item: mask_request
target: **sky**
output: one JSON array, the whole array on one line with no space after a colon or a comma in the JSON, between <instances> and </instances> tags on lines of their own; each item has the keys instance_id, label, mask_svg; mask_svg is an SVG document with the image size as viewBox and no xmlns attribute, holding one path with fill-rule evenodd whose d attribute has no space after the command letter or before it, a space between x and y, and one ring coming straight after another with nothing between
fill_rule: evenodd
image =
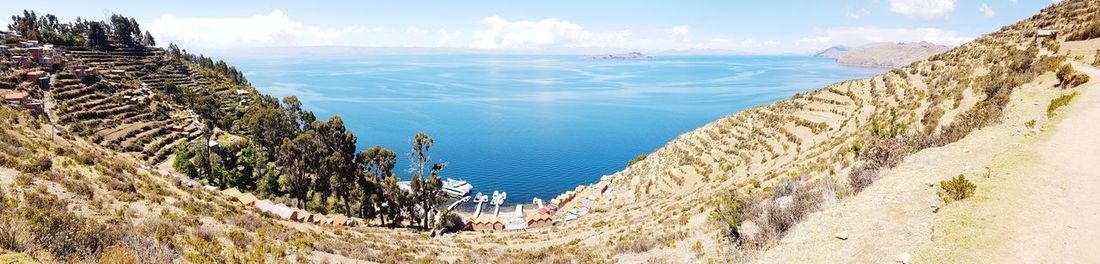
<instances>
[{"instance_id":1,"label":"sky","mask_svg":"<svg viewBox=\"0 0 1100 264\"><path fill-rule=\"evenodd\" d=\"M29 9L41 14L50 13L67 22L77 17L101 20L114 13L136 18L144 31L149 30L161 46L173 43L192 50L265 47L334 46L447 48L477 49L491 51L546 51L587 49L591 48L646 51L663 50L714 49L764 54L809 53L836 45L856 46L876 42L901 42L924 41L948 45L957 45L1034 14L1058 0L845 0L823 1L812 0L720 1L698 0L656 1L598 1L586 0L528 1L483 0L449 1L404 0L400 1L176 1L124 0L116 1L21 1L19 5L0 5L0 14L13 15Z\"/></svg>"}]
</instances>

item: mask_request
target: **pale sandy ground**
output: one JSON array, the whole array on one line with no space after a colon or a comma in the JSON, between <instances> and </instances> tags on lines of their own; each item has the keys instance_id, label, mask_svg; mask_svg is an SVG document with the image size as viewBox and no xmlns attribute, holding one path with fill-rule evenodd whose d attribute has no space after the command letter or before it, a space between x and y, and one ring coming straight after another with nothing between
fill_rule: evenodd
<instances>
[{"instance_id":1,"label":"pale sandy ground","mask_svg":"<svg viewBox=\"0 0 1100 264\"><path fill-rule=\"evenodd\" d=\"M1035 135L1022 124L1033 119L1041 126L1045 124L1046 107L1050 99L1064 92L1050 87L1053 83L1049 75L1017 91L1003 124L980 130L953 144L916 153L863 192L812 216L797 227L775 247L761 254L756 260L765 263L892 263L909 255L919 262L942 263L968 263L989 261L1031 263L1069 262L1100 263L1100 227L1100 200L1090 195L1100 193L1100 137L1100 105L1100 93L1087 93L1085 87L1076 88L1082 92L1063 116L1050 122L1058 127ZM928 185L963 173L978 185L978 192L975 198L945 205L936 196L937 188ZM1095 81L1100 74L1097 69L1077 64L1077 68L1092 74ZM834 237L840 231L848 231L850 237L845 241ZM1028 160L1020 157L1036 153L1036 148L1041 158ZM939 214L933 213L932 205L944 207ZM1094 81L1087 86L1099 86Z\"/></svg>"},{"instance_id":2,"label":"pale sandy ground","mask_svg":"<svg viewBox=\"0 0 1100 264\"><path fill-rule=\"evenodd\" d=\"M1074 262L1079 263L1100 263L1100 196L1100 152L1100 99L1100 91L1090 89L1080 94L1078 100L1071 105L1070 112L1055 129L1049 141L1038 148L1041 162L1035 165L1051 175L1065 177L1064 185L1050 193L1029 192L1030 200L1041 203L1047 201L1051 205L1028 213L1032 221L1028 221L1019 229L1028 231L1013 237L1015 260L1024 263ZM1100 70L1076 63L1076 68L1091 75L1094 79L1100 77ZM1093 84L1092 89L1100 85Z\"/></svg>"}]
</instances>

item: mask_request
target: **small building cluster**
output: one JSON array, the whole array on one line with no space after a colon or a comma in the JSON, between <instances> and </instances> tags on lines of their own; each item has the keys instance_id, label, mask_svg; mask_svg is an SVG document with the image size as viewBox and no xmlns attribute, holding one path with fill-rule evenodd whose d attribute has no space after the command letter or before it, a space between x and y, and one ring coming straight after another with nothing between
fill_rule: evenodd
<instances>
[{"instance_id":1,"label":"small building cluster","mask_svg":"<svg viewBox=\"0 0 1100 264\"><path fill-rule=\"evenodd\" d=\"M338 214L330 215L325 215L317 213L312 213L305 210L294 208L280 203L276 203L266 200L260 200L252 194L247 192L243 193L235 188L230 188L219 192L224 196L239 203L243 206L253 208L259 211L273 215L281 219L305 223L310 223L322 225L341 226L355 226L359 221L353 218Z\"/></svg>"},{"instance_id":2,"label":"small building cluster","mask_svg":"<svg viewBox=\"0 0 1100 264\"><path fill-rule=\"evenodd\" d=\"M42 45L37 41L28 41L24 40L13 46L9 45L0 45L0 53L6 56L10 56L11 67L18 69L28 69L40 67L53 71L56 70L64 69L69 60L62 51L55 49L53 45L49 44Z\"/></svg>"}]
</instances>

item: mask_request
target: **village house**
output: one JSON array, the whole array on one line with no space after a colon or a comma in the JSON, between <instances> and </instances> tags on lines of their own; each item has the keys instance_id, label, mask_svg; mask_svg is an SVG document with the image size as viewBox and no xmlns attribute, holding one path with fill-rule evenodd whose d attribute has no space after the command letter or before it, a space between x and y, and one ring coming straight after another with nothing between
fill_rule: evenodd
<instances>
[{"instance_id":1,"label":"village house","mask_svg":"<svg viewBox=\"0 0 1100 264\"><path fill-rule=\"evenodd\" d=\"M41 47L31 47L25 49L29 55L33 60L39 60L45 56L45 52L43 48Z\"/></svg>"},{"instance_id":2,"label":"village house","mask_svg":"<svg viewBox=\"0 0 1100 264\"><path fill-rule=\"evenodd\" d=\"M34 110L42 110L42 102L38 100L31 99L29 94L25 92L12 92L4 95L4 99L9 105L14 106L21 106L27 109Z\"/></svg>"},{"instance_id":3,"label":"village house","mask_svg":"<svg viewBox=\"0 0 1100 264\"><path fill-rule=\"evenodd\" d=\"M9 93L4 95L4 99L9 105L16 106L20 106L29 101L29 94L25 92L15 92Z\"/></svg>"},{"instance_id":4,"label":"village house","mask_svg":"<svg viewBox=\"0 0 1100 264\"><path fill-rule=\"evenodd\" d=\"M26 80L29 81L36 81L40 78L49 76L48 75L45 71L38 70L37 71L33 71L29 72L26 73Z\"/></svg>"},{"instance_id":5,"label":"village house","mask_svg":"<svg viewBox=\"0 0 1100 264\"><path fill-rule=\"evenodd\" d=\"M55 53L45 58L43 58L41 64L47 67L56 67L56 69L63 68L67 60L63 53Z\"/></svg>"},{"instance_id":6,"label":"village house","mask_svg":"<svg viewBox=\"0 0 1100 264\"><path fill-rule=\"evenodd\" d=\"M35 66L33 60L25 56L12 56L12 60L14 60L17 68L30 68Z\"/></svg>"}]
</instances>

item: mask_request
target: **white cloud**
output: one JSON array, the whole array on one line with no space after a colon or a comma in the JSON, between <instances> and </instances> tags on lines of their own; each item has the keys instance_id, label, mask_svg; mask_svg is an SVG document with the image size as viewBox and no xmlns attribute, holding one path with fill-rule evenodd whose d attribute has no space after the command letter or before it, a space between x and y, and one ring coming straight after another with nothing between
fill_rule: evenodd
<instances>
[{"instance_id":1,"label":"white cloud","mask_svg":"<svg viewBox=\"0 0 1100 264\"><path fill-rule=\"evenodd\" d=\"M462 36L462 33L457 31L455 32L450 32L444 29L440 29L436 31L440 37L438 43L441 45L445 45L449 43L453 40Z\"/></svg>"},{"instance_id":2,"label":"white cloud","mask_svg":"<svg viewBox=\"0 0 1100 264\"><path fill-rule=\"evenodd\" d=\"M592 32L584 30L579 24L553 18L548 18L537 21L522 20L516 21L509 21L497 16L493 16L483 19L482 23L490 27L486 30L474 33L472 47L487 49L539 49L553 47L615 47L625 42L633 33L628 30L613 32Z\"/></svg>"},{"instance_id":3,"label":"white cloud","mask_svg":"<svg viewBox=\"0 0 1100 264\"><path fill-rule=\"evenodd\" d=\"M406 29L406 33L422 35L428 33L428 30L422 29L419 28L414 26L411 26Z\"/></svg>"},{"instance_id":4,"label":"white cloud","mask_svg":"<svg viewBox=\"0 0 1100 264\"><path fill-rule=\"evenodd\" d=\"M891 28L869 27L837 27L820 30L812 37L800 39L795 45L801 47L803 51L812 51L836 45L857 46L880 42L918 42L922 41L944 45L959 45L969 41L973 38L961 36L957 33L936 28Z\"/></svg>"},{"instance_id":5,"label":"white cloud","mask_svg":"<svg viewBox=\"0 0 1100 264\"><path fill-rule=\"evenodd\" d=\"M946 18L954 11L956 0L889 0L890 4L890 11L896 13L908 16L917 17L923 19L930 20Z\"/></svg>"},{"instance_id":6,"label":"white cloud","mask_svg":"<svg viewBox=\"0 0 1100 264\"><path fill-rule=\"evenodd\" d=\"M852 19L859 19L868 15L872 12L866 8L863 8L853 11L846 12L846 16Z\"/></svg>"},{"instance_id":7,"label":"white cloud","mask_svg":"<svg viewBox=\"0 0 1100 264\"><path fill-rule=\"evenodd\" d=\"M1018 2L1018 0L1009 0L1009 1L1012 5L1016 5Z\"/></svg>"},{"instance_id":8,"label":"white cloud","mask_svg":"<svg viewBox=\"0 0 1100 264\"><path fill-rule=\"evenodd\" d=\"M689 33L690 33L689 26L685 25L680 25L682 26L677 26L672 28L669 30L670 34L669 35L673 37L685 35Z\"/></svg>"},{"instance_id":9,"label":"white cloud","mask_svg":"<svg viewBox=\"0 0 1100 264\"><path fill-rule=\"evenodd\" d=\"M265 15L256 15L248 17L210 18L192 17L178 17L172 14L165 14L155 19L149 24L148 29L160 43L174 43L187 48L215 48L283 46L342 45L357 43L356 39L361 39L368 29L358 25L331 28L308 25L292 20L281 10L276 9Z\"/></svg>"},{"instance_id":10,"label":"white cloud","mask_svg":"<svg viewBox=\"0 0 1100 264\"><path fill-rule=\"evenodd\" d=\"M989 6L985 3L984 3L980 6L979 11L983 17L990 18L995 16L995 11Z\"/></svg>"}]
</instances>

